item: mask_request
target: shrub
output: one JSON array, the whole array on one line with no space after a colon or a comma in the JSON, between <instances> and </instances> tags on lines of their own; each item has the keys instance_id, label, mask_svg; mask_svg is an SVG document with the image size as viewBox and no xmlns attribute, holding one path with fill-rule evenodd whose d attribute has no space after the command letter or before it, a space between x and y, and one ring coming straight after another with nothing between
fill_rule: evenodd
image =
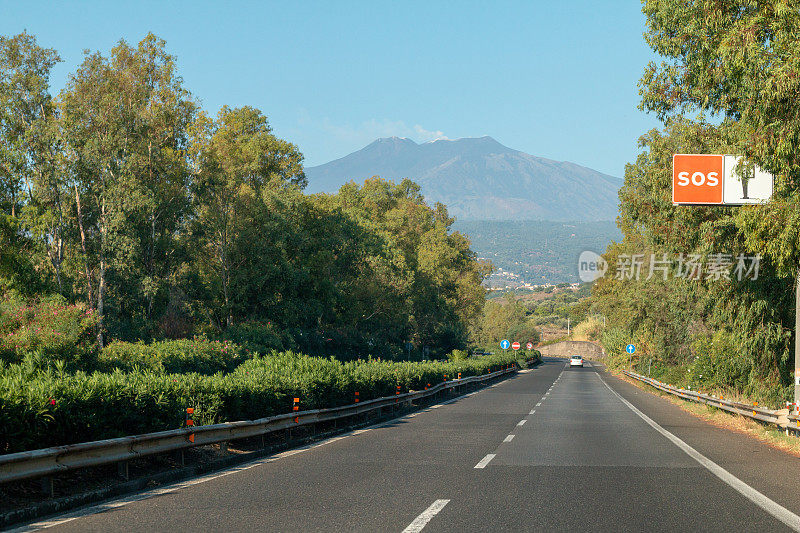
<instances>
[{"instance_id":1,"label":"shrub","mask_svg":"<svg viewBox=\"0 0 800 533\"><path fill-rule=\"evenodd\" d=\"M148 344L141 342L132 343L126 342L114 342L104 347L98 358L101 368L108 371L116 369L128 371L138 368L160 373L185 373L194 372L199 374L208 375L220 372L230 372L246 359L246 351L239 346L229 341L214 341L199 337L194 339L186 339L155 342Z\"/></svg>"},{"instance_id":2,"label":"shrub","mask_svg":"<svg viewBox=\"0 0 800 533\"><path fill-rule=\"evenodd\" d=\"M181 425L185 407L195 407L195 418L200 424L261 418L291 411L292 397L299 397L302 410L352 404L355 390L363 400L394 394L398 384L405 391L440 383L447 374L448 379L486 373L512 361L512 354L469 358L465 361L437 362L340 361L285 352L247 360L229 374L202 375L198 373L168 374L139 365L137 370L70 374L52 364L44 367L32 355L20 363L0 367L0 453L5 453L176 428ZM134 346L116 342L115 353L136 354ZM138 361L149 361L148 356L131 357ZM104 352L103 357L110 357L112 351Z\"/></svg>"},{"instance_id":3,"label":"shrub","mask_svg":"<svg viewBox=\"0 0 800 533\"><path fill-rule=\"evenodd\" d=\"M0 304L0 358L10 362L19 362L26 353L37 352L47 358L64 360L75 366L90 365L96 353L95 342L96 315L83 304L69 305L62 296L51 297L26 303L18 301L7 301Z\"/></svg>"},{"instance_id":4,"label":"shrub","mask_svg":"<svg viewBox=\"0 0 800 533\"><path fill-rule=\"evenodd\" d=\"M272 322L249 321L240 324L236 324L228 328L224 333L222 338L241 345L251 352L264 354L274 351L279 351L285 349L289 344L288 340Z\"/></svg>"},{"instance_id":5,"label":"shrub","mask_svg":"<svg viewBox=\"0 0 800 533\"><path fill-rule=\"evenodd\" d=\"M470 355L466 351L462 350L453 350L448 356L449 361L462 361L468 359Z\"/></svg>"}]
</instances>

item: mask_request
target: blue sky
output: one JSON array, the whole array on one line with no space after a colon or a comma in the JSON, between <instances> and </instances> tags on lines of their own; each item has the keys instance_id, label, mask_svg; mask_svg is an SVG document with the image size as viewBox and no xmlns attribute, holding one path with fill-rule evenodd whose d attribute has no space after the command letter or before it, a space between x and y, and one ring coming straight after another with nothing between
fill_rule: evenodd
<instances>
[{"instance_id":1,"label":"blue sky","mask_svg":"<svg viewBox=\"0 0 800 533\"><path fill-rule=\"evenodd\" d=\"M298 2L15 2L0 0L0 34L15 34L25 29L36 35L41 45L56 48L64 60L55 70L52 84L56 93L80 63L84 49L107 51L121 38L135 44L150 30L166 40L187 86L207 110L215 112L223 105L254 105L268 116L276 134L299 145L309 167L342 157L379 137L398 135L421 142L444 136L454 138L490 135L507 146L539 156L575 162L621 178L625 163L636 158L638 136L659 124L655 118L638 110L638 80L652 53L643 41L644 21L639 2L633 0L579 1L384 2L380 1Z\"/></svg>"}]
</instances>

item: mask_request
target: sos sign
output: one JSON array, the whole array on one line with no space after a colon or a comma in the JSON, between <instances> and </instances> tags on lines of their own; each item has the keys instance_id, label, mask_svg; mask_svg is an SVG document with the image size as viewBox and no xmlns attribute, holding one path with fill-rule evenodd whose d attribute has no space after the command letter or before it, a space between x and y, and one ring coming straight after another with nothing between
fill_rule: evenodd
<instances>
[{"instance_id":1,"label":"sos sign","mask_svg":"<svg viewBox=\"0 0 800 533\"><path fill-rule=\"evenodd\" d=\"M724 157L720 155L674 154L673 159L673 204L723 204L723 194Z\"/></svg>"}]
</instances>

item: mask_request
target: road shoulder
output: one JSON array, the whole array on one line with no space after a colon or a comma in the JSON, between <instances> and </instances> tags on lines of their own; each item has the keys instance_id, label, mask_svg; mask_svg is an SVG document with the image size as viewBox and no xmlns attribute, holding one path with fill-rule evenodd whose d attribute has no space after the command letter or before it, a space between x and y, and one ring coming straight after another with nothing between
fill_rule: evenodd
<instances>
[{"instance_id":1,"label":"road shoulder","mask_svg":"<svg viewBox=\"0 0 800 533\"><path fill-rule=\"evenodd\" d=\"M791 510L800 509L800 462L796 456L773 447L748 434L715 425L684 409L665 398L620 379L596 364L598 372L610 387L653 420L723 468L758 491Z\"/></svg>"}]
</instances>

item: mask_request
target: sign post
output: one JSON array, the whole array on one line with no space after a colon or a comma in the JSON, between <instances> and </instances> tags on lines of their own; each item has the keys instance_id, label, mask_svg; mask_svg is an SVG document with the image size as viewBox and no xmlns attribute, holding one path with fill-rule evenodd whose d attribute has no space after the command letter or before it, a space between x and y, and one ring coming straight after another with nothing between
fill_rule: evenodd
<instances>
[{"instance_id":1,"label":"sign post","mask_svg":"<svg viewBox=\"0 0 800 533\"><path fill-rule=\"evenodd\" d=\"M795 321L795 342L794 387L794 401L795 403L794 410L796 410L800 404L800 269L798 269L795 290L796 291L795 298L796 296L795 302L796 306L795 310L796 314Z\"/></svg>"}]
</instances>

